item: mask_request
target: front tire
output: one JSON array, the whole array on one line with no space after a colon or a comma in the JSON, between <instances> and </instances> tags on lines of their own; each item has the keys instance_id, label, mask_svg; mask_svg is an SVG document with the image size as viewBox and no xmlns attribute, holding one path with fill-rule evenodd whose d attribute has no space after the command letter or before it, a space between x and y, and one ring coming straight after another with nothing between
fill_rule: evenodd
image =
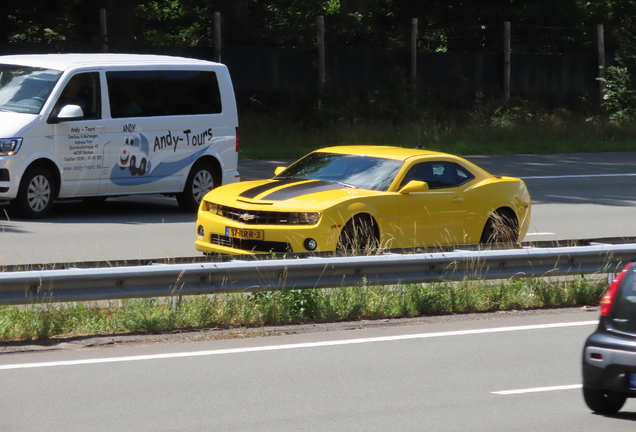
<instances>
[{"instance_id":1,"label":"front tire","mask_svg":"<svg viewBox=\"0 0 636 432\"><path fill-rule=\"evenodd\" d=\"M29 169L24 175L19 188L17 198L12 201L12 205L22 217L32 219L38 219L47 216L50 212L56 196L54 179L49 169L45 167L41 166Z\"/></svg>"},{"instance_id":2,"label":"front tire","mask_svg":"<svg viewBox=\"0 0 636 432\"><path fill-rule=\"evenodd\" d=\"M344 251L355 251L364 253L379 247L378 232L377 227L373 218L367 215L362 215L353 218L347 222L341 232L338 242L338 249Z\"/></svg>"},{"instance_id":3,"label":"front tire","mask_svg":"<svg viewBox=\"0 0 636 432\"><path fill-rule=\"evenodd\" d=\"M187 179L183 192L177 195L177 200L180 207L187 212L195 212L203 198L207 193L216 187L214 176L214 169L211 164L202 162L194 165Z\"/></svg>"},{"instance_id":4,"label":"front tire","mask_svg":"<svg viewBox=\"0 0 636 432\"><path fill-rule=\"evenodd\" d=\"M623 406L627 398L626 396L617 392L595 388L583 387L583 393L584 399L588 407L593 411L599 414L605 414L603 415L613 414L619 411Z\"/></svg>"}]
</instances>

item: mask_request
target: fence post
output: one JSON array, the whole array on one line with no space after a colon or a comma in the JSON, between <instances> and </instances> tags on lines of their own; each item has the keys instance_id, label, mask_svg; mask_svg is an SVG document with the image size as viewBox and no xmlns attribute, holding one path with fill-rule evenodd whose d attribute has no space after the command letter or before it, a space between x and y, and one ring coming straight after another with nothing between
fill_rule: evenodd
<instances>
[{"instance_id":1,"label":"fence post","mask_svg":"<svg viewBox=\"0 0 636 432\"><path fill-rule=\"evenodd\" d=\"M214 12L214 30L213 28L214 35L214 62L221 62L222 39L221 38L221 12Z\"/></svg>"},{"instance_id":2,"label":"fence post","mask_svg":"<svg viewBox=\"0 0 636 432\"><path fill-rule=\"evenodd\" d=\"M410 82L412 90L416 90L417 76L417 46L418 24L418 18L412 18L411 27L411 59Z\"/></svg>"},{"instance_id":3,"label":"fence post","mask_svg":"<svg viewBox=\"0 0 636 432\"><path fill-rule=\"evenodd\" d=\"M319 91L322 93L324 89L326 80L326 73L325 50L325 43L324 39L325 35L325 29L324 16L317 16L317 37L318 59L318 79Z\"/></svg>"},{"instance_id":4,"label":"fence post","mask_svg":"<svg viewBox=\"0 0 636 432\"><path fill-rule=\"evenodd\" d=\"M99 11L100 38L101 40L101 48L104 53L108 52L108 44L107 21L107 10L104 8L100 8Z\"/></svg>"},{"instance_id":5,"label":"fence post","mask_svg":"<svg viewBox=\"0 0 636 432\"><path fill-rule=\"evenodd\" d=\"M511 49L511 25L509 21L505 21L504 24L504 70L503 79L504 97L505 101L508 101L510 97L510 91L511 69L510 53Z\"/></svg>"},{"instance_id":6,"label":"fence post","mask_svg":"<svg viewBox=\"0 0 636 432\"><path fill-rule=\"evenodd\" d=\"M603 24L597 24L597 34L598 56L598 75L601 80L599 80L599 106L602 107L604 99L606 84L602 79L605 79L606 75L606 62L604 40L604 29Z\"/></svg>"}]
</instances>

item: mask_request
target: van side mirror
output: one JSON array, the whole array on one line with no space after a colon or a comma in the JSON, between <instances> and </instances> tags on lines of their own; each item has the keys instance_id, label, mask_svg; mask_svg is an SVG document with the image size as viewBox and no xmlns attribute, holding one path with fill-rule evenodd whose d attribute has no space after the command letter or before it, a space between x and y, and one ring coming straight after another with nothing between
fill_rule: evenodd
<instances>
[{"instance_id":1,"label":"van side mirror","mask_svg":"<svg viewBox=\"0 0 636 432\"><path fill-rule=\"evenodd\" d=\"M287 167L282 166L278 166L280 167L275 168L274 172L275 176L277 176L284 171Z\"/></svg>"},{"instance_id":2,"label":"van side mirror","mask_svg":"<svg viewBox=\"0 0 636 432\"><path fill-rule=\"evenodd\" d=\"M421 192L426 192L429 190L429 186L427 182L413 180L408 183L401 189L399 191L400 194L407 194Z\"/></svg>"},{"instance_id":3,"label":"van side mirror","mask_svg":"<svg viewBox=\"0 0 636 432\"><path fill-rule=\"evenodd\" d=\"M84 114L82 108L78 105L74 105L70 104L72 105L67 105L62 108L59 112L57 116L52 116L49 123L56 123L68 121L77 120L84 118Z\"/></svg>"}]
</instances>

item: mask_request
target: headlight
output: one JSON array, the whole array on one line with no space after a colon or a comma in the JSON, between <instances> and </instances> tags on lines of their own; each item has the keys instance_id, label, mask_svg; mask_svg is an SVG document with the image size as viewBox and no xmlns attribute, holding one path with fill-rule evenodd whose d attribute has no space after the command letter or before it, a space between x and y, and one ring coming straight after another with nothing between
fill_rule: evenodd
<instances>
[{"instance_id":1,"label":"headlight","mask_svg":"<svg viewBox=\"0 0 636 432\"><path fill-rule=\"evenodd\" d=\"M2 138L0 141L0 156L9 156L13 155L17 153L22 143L23 139L21 138Z\"/></svg>"},{"instance_id":2,"label":"headlight","mask_svg":"<svg viewBox=\"0 0 636 432\"><path fill-rule=\"evenodd\" d=\"M315 212L307 212L305 213L299 213L299 218L301 223L310 224L312 225L318 223L319 220L321 216L321 213Z\"/></svg>"},{"instance_id":3,"label":"headlight","mask_svg":"<svg viewBox=\"0 0 636 432\"><path fill-rule=\"evenodd\" d=\"M321 216L321 213L315 212L294 212L289 214L289 224L295 224L312 225L317 224Z\"/></svg>"},{"instance_id":4,"label":"headlight","mask_svg":"<svg viewBox=\"0 0 636 432\"><path fill-rule=\"evenodd\" d=\"M219 206L218 204L206 201L205 202L205 209L209 212L213 214L219 214Z\"/></svg>"}]
</instances>

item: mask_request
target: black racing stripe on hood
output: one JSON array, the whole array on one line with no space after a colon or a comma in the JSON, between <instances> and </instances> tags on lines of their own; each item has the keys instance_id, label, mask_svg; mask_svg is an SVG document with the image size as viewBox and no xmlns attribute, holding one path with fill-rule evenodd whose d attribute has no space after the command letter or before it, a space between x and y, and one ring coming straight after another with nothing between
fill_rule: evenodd
<instances>
[{"instance_id":1,"label":"black racing stripe on hood","mask_svg":"<svg viewBox=\"0 0 636 432\"><path fill-rule=\"evenodd\" d=\"M302 195L326 191L347 188L347 186L338 183L322 181L316 181L312 182L291 186L281 189L261 198L263 200L281 201L294 198Z\"/></svg>"},{"instance_id":2,"label":"black racing stripe on hood","mask_svg":"<svg viewBox=\"0 0 636 432\"><path fill-rule=\"evenodd\" d=\"M253 199L257 196L272 189L285 185L305 181L307 181L303 179L287 179L283 180L278 180L268 183L254 187L243 192L239 196L244 198Z\"/></svg>"}]
</instances>

